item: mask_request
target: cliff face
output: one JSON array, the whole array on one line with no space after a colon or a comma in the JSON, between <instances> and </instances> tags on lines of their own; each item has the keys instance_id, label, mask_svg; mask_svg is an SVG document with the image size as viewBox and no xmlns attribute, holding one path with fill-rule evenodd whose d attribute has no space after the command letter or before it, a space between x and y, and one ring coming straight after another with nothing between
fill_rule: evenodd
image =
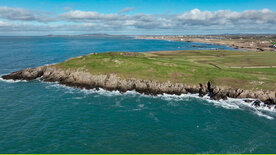
<instances>
[{"instance_id":1,"label":"cliff face","mask_svg":"<svg viewBox=\"0 0 276 155\"><path fill-rule=\"evenodd\" d=\"M114 74L100 75L93 75L87 72L75 70L66 70L54 67L55 66L43 66L41 67L33 68L29 68L6 75L2 76L3 79L22 80L33 80L39 78L44 81L51 82L58 82L65 85L70 86L89 89L96 88L103 88L107 90L118 90L124 92L130 90L135 90L140 93L156 95L157 94L164 94L162 93L181 95L179 94L193 93L191 94L199 93L200 96L205 96L203 95L209 94L211 99L218 100L223 99L227 99L227 97L236 98L252 98L257 99L264 102L268 107L276 107L276 98L276 91L254 91L238 89L234 89L215 86L212 86L210 82L206 85L198 84L200 85L190 85L179 83L175 83L167 82L161 83L156 81L150 80L143 80L134 78L126 79L122 79ZM260 105L260 101L256 101L253 103L256 107Z\"/></svg>"}]
</instances>

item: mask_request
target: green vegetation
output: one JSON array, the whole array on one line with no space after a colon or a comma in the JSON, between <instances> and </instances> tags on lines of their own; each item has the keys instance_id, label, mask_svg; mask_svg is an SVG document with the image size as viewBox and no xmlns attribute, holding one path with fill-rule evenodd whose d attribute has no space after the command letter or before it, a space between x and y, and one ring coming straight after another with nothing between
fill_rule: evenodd
<instances>
[{"instance_id":1,"label":"green vegetation","mask_svg":"<svg viewBox=\"0 0 276 155\"><path fill-rule=\"evenodd\" d=\"M263 90L276 90L276 52L255 52L233 51L164 51L160 52L135 53L113 52L92 54L71 59L56 65L56 66L67 69L77 69L87 71L96 74L104 74L113 73L122 78L133 78L156 80L161 82L168 81L185 83L190 84L206 83L207 81L211 81L216 84L222 86L226 86L236 88Z\"/></svg>"},{"instance_id":2,"label":"green vegetation","mask_svg":"<svg viewBox=\"0 0 276 155\"><path fill-rule=\"evenodd\" d=\"M276 45L276 42L272 42L272 45Z\"/></svg>"}]
</instances>

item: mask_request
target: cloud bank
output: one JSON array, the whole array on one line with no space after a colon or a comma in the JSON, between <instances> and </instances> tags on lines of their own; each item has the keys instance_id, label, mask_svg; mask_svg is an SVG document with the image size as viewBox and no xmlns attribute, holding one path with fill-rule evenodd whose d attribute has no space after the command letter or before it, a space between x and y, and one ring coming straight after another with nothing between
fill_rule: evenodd
<instances>
[{"instance_id":1,"label":"cloud bank","mask_svg":"<svg viewBox=\"0 0 276 155\"><path fill-rule=\"evenodd\" d=\"M86 11L69 9L65 9L65 12L58 14L46 12L40 12L19 8L0 7L0 34L4 35L9 32L28 32L32 31L37 33L42 32L48 33L65 32L106 32L104 31L120 34L120 32L126 32L130 34L136 34L137 32L143 34L143 32L160 33L166 34L171 33L185 34L186 33L236 33L244 32L259 33L271 33L276 32L276 13L268 9L256 10L247 10L240 12L236 12L229 10L207 11L202 11L198 9L195 9L178 14L146 14L140 13L129 15L128 12L133 11L134 8L125 8L115 13L106 14L94 11Z\"/></svg>"}]
</instances>

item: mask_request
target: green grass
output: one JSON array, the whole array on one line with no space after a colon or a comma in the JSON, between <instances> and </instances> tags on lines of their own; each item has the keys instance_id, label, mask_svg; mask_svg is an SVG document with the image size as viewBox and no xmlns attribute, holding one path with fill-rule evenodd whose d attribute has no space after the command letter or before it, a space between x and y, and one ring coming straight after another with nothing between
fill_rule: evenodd
<instances>
[{"instance_id":1,"label":"green grass","mask_svg":"<svg viewBox=\"0 0 276 155\"><path fill-rule=\"evenodd\" d=\"M90 72L94 74L106 74L113 73L124 79L135 77L141 79L150 79L162 82L168 81L185 83L190 84L206 83L207 81L211 81L217 85L238 88L260 90L276 90L276 52L254 52L232 51L164 51L162 52L134 53L130 54L121 52L114 52L93 54L71 59L56 65L61 68L68 69L78 69Z\"/></svg>"},{"instance_id":2,"label":"green grass","mask_svg":"<svg viewBox=\"0 0 276 155\"><path fill-rule=\"evenodd\" d=\"M272 42L272 45L276 45L276 42Z\"/></svg>"}]
</instances>

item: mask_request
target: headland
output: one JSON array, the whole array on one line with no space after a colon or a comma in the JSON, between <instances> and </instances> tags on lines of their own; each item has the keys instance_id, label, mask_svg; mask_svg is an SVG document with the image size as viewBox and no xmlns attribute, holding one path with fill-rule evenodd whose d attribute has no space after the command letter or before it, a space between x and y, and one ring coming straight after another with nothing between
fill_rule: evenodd
<instances>
[{"instance_id":1,"label":"headland","mask_svg":"<svg viewBox=\"0 0 276 155\"><path fill-rule=\"evenodd\" d=\"M135 90L141 93L155 95L164 93L177 95L190 93L202 96L209 95L211 99L218 100L224 100L229 97L234 98L243 98L247 101L255 106L260 106L261 101L270 108L275 108L276 100L276 64L275 60L276 56L276 52L260 52L238 51L200 51L166 51L141 53L119 52L95 53L70 59L61 63L33 68L29 68L14 72L10 74L2 76L3 79L22 80L31 80L38 79L49 82L57 82L64 85L75 87L88 89L97 88L103 88L107 90L118 90L122 92L130 90Z\"/></svg>"}]
</instances>

